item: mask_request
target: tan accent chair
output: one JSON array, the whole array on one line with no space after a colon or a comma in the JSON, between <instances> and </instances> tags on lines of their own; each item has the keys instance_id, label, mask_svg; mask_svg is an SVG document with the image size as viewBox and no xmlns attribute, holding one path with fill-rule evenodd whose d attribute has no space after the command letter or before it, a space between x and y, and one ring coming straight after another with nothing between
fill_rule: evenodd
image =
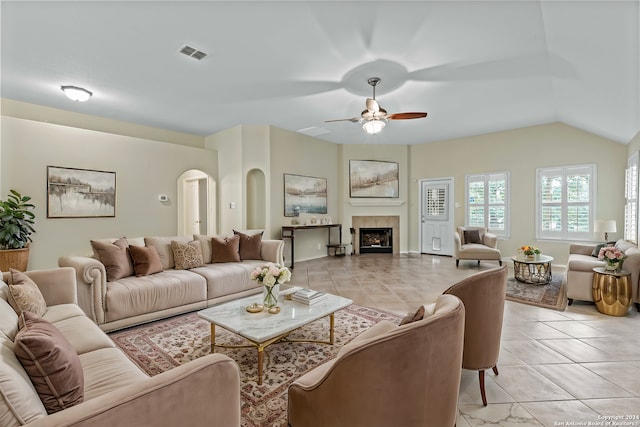
<instances>
[{"instance_id":1,"label":"tan accent chair","mask_svg":"<svg viewBox=\"0 0 640 427\"><path fill-rule=\"evenodd\" d=\"M497 248L497 244L498 238L494 234L487 232L487 229L483 227L457 227L454 237L454 243L456 263L457 268L460 260L477 260L479 266L481 260L493 260L498 261L499 265L502 266L501 252ZM479 234L479 242L470 242L465 239L464 231L473 231L477 230Z\"/></svg>"},{"instance_id":2,"label":"tan accent chair","mask_svg":"<svg viewBox=\"0 0 640 427\"><path fill-rule=\"evenodd\" d=\"M478 370L481 394L483 405L487 405L484 376L485 369L492 368L494 374L498 375L497 363L499 356L507 280L507 266L496 268L480 272L466 278L447 289L444 294L455 295L463 301L466 313L463 360L462 369Z\"/></svg>"},{"instance_id":3,"label":"tan accent chair","mask_svg":"<svg viewBox=\"0 0 640 427\"><path fill-rule=\"evenodd\" d=\"M455 425L457 417L457 403L460 385L464 321L464 307L459 299L450 295L441 295L436 301L434 313L423 319L401 326L388 321L381 321L340 349L336 358L314 369L292 383L288 390L288 419L290 427L311 427L396 426L451 427Z\"/></svg>"}]
</instances>

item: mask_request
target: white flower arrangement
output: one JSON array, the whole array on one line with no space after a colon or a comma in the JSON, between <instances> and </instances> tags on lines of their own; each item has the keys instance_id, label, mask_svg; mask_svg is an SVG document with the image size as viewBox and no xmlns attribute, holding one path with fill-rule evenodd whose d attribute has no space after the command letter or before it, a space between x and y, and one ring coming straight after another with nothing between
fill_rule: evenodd
<instances>
[{"instance_id":1,"label":"white flower arrangement","mask_svg":"<svg viewBox=\"0 0 640 427\"><path fill-rule=\"evenodd\" d=\"M250 275L251 280L253 280L265 286L270 287L274 286L276 284L282 284L288 282L291 277L291 273L289 269L282 265L274 263L267 263L254 269Z\"/></svg>"}]
</instances>

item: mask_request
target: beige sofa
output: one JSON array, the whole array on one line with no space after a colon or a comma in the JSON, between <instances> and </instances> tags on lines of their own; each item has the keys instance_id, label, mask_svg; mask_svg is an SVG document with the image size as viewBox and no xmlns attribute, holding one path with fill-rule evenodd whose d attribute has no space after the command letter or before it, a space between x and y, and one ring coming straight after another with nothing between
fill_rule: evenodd
<instances>
[{"instance_id":1,"label":"beige sofa","mask_svg":"<svg viewBox=\"0 0 640 427\"><path fill-rule=\"evenodd\" d=\"M180 236L162 237L127 238L129 245L144 246L154 246L159 254L163 265L163 272L141 276L134 275L113 281L108 281L105 266L93 256L60 256L58 263L60 267L73 267L76 271L78 287L78 303L88 317L92 320L104 331L111 331L187 312L205 308L211 305L260 292L262 288L249 278L250 273L256 266L271 262L283 264L283 252L284 244L282 240L261 240L261 259L250 259L237 262L211 262L212 254L210 243L212 236L197 235L192 238ZM171 245L171 241L188 242L193 240L200 241L205 264L201 267L182 270L176 270ZM99 239L112 242L117 239Z\"/></svg>"},{"instance_id":2,"label":"beige sofa","mask_svg":"<svg viewBox=\"0 0 640 427\"><path fill-rule=\"evenodd\" d=\"M605 262L592 255L597 245L593 244L572 244L570 245L566 279L568 303L570 306L574 299L584 301L593 301L592 293L593 267L603 267ZM632 285L633 301L640 312L640 249L635 245L620 239L614 245L625 254L626 258L623 263L623 270L630 272Z\"/></svg>"},{"instance_id":3,"label":"beige sofa","mask_svg":"<svg viewBox=\"0 0 640 427\"><path fill-rule=\"evenodd\" d=\"M4 427L25 426L89 426L93 427L154 426L182 425L187 426L240 426L240 382L238 366L232 359L220 354L208 355L150 378L130 361L96 325L86 317L77 305L75 273L71 267L51 270L30 271L26 274L38 285L47 306L43 318L55 326L70 343L79 356L84 378L84 393L83 402L49 415L27 373L14 353L14 343L18 329L19 317L7 301L9 289L5 282L0 282L0 425ZM3 280L8 279L6 272Z\"/></svg>"}]
</instances>

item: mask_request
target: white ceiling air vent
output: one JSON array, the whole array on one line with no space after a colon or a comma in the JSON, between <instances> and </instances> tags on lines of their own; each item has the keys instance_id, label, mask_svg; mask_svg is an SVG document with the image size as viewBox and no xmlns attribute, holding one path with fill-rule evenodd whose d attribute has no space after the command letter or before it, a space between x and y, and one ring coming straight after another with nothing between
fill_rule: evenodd
<instances>
[{"instance_id":1,"label":"white ceiling air vent","mask_svg":"<svg viewBox=\"0 0 640 427\"><path fill-rule=\"evenodd\" d=\"M317 127L313 126L315 127L310 127L298 130L297 132L303 134L314 137L329 133L330 132L329 130Z\"/></svg>"},{"instance_id":2,"label":"white ceiling air vent","mask_svg":"<svg viewBox=\"0 0 640 427\"><path fill-rule=\"evenodd\" d=\"M181 53L185 55L195 59L199 61L203 59L207 56L207 53L203 52L192 47L187 45L185 45L178 51Z\"/></svg>"}]
</instances>

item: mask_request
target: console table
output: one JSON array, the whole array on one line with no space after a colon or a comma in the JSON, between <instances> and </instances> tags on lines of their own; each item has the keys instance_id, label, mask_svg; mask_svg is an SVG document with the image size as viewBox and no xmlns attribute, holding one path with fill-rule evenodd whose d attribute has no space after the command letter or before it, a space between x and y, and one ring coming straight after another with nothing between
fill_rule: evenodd
<instances>
[{"instance_id":1,"label":"console table","mask_svg":"<svg viewBox=\"0 0 640 427\"><path fill-rule=\"evenodd\" d=\"M342 241L342 224L318 224L316 225L301 225L283 226L282 228L281 235L282 239L290 239L291 247L291 264L290 268L293 269L294 267L294 247L295 233L299 230L319 229L326 228L328 233L327 246L332 246L331 239L331 228L337 228L339 233L339 238L338 243L340 244Z\"/></svg>"}]
</instances>

